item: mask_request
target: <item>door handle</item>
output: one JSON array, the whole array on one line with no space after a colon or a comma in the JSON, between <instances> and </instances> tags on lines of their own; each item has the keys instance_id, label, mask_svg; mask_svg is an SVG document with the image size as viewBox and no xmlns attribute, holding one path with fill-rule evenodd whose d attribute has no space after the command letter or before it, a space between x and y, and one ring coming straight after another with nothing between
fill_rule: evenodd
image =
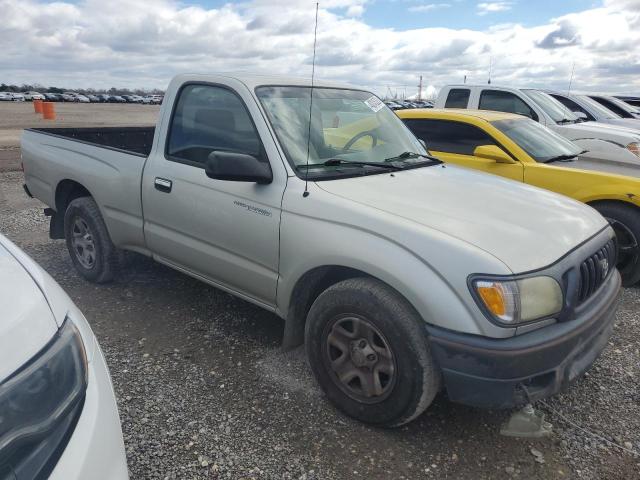
<instances>
[{"instance_id":1,"label":"door handle","mask_svg":"<svg viewBox=\"0 0 640 480\"><path fill-rule=\"evenodd\" d=\"M166 193L170 193L172 188L172 181L164 178L156 177L154 183L155 188L160 191Z\"/></svg>"}]
</instances>

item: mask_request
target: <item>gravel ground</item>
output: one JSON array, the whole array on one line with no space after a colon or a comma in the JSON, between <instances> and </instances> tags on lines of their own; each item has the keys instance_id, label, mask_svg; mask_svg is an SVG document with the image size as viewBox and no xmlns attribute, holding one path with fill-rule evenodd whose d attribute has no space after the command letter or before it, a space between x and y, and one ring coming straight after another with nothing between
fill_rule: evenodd
<instances>
[{"instance_id":1,"label":"gravel ground","mask_svg":"<svg viewBox=\"0 0 640 480\"><path fill-rule=\"evenodd\" d=\"M97 286L82 280L73 270L63 241L48 240L48 225L41 213L42 203L26 198L21 188L22 176L19 172L0 173L0 231L20 245L61 284L87 316L106 355L117 395L130 470L133 479L222 479L329 479L359 478L378 479L450 478L454 479L531 478L631 479L640 477L640 435L640 289L625 290L614 334L607 349L587 376L577 382L568 392L537 405L554 425L554 436L537 441L501 437L498 432L509 412L477 410L449 403L444 395L439 396L426 413L409 425L393 431L370 428L341 415L325 400L310 375L301 349L283 354L278 347L284 324L277 317L252 305L139 256L131 256L116 283Z\"/></svg>"}]
</instances>

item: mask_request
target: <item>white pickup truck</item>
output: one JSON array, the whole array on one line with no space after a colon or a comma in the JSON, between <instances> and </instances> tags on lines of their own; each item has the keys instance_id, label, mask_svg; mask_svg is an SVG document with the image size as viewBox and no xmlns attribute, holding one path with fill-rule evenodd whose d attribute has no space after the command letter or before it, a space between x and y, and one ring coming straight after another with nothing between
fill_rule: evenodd
<instances>
[{"instance_id":1,"label":"white pickup truck","mask_svg":"<svg viewBox=\"0 0 640 480\"><path fill-rule=\"evenodd\" d=\"M613 230L595 210L563 196L499 178L444 164L428 155L423 145L377 97L365 91L331 83L311 85L305 80L262 76L183 75L171 81L155 128L42 128L25 130L21 142L26 191L49 205L51 238L64 238L77 271L89 281L104 282L116 276L120 249L136 251L274 312L285 320L285 348L304 344L313 371L329 399L343 411L360 420L381 426L396 426L412 420L426 408L443 385L452 401L486 407L509 407L554 394L587 370L606 344L612 330L620 285Z\"/></svg>"},{"instance_id":2,"label":"white pickup truck","mask_svg":"<svg viewBox=\"0 0 640 480\"><path fill-rule=\"evenodd\" d=\"M632 176L640 177L640 132L635 128L629 128L581 119L556 99L542 90L496 86L491 84L483 85L470 85L465 84L445 86L439 93L435 108L450 108L492 110L518 114L531 118L577 144L583 151L578 158L567 159L565 166Z\"/></svg>"}]
</instances>

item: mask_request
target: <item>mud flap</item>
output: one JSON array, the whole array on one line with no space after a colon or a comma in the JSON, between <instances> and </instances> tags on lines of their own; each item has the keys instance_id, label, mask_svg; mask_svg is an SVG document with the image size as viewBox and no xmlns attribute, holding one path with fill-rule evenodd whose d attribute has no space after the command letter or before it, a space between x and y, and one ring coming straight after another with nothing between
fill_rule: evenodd
<instances>
[{"instance_id":1,"label":"mud flap","mask_svg":"<svg viewBox=\"0 0 640 480\"><path fill-rule=\"evenodd\" d=\"M46 208L44 211L44 215L50 217L49 236L52 239L64 239L64 216L59 214L54 210L50 208Z\"/></svg>"}]
</instances>

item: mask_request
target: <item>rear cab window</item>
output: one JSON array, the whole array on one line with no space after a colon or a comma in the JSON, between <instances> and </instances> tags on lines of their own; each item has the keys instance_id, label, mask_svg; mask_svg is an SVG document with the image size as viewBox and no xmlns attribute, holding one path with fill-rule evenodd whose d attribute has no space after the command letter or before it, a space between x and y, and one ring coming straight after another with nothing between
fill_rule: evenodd
<instances>
[{"instance_id":1,"label":"rear cab window","mask_svg":"<svg viewBox=\"0 0 640 480\"><path fill-rule=\"evenodd\" d=\"M463 109L467 108L470 96L470 90L466 89L454 88L449 91L445 104L445 108L459 108Z\"/></svg>"},{"instance_id":2,"label":"rear cab window","mask_svg":"<svg viewBox=\"0 0 640 480\"><path fill-rule=\"evenodd\" d=\"M539 116L518 96L510 92L498 90L483 90L480 96L479 105L478 109L485 110L499 111L509 113L513 113L525 116L537 121Z\"/></svg>"}]
</instances>

